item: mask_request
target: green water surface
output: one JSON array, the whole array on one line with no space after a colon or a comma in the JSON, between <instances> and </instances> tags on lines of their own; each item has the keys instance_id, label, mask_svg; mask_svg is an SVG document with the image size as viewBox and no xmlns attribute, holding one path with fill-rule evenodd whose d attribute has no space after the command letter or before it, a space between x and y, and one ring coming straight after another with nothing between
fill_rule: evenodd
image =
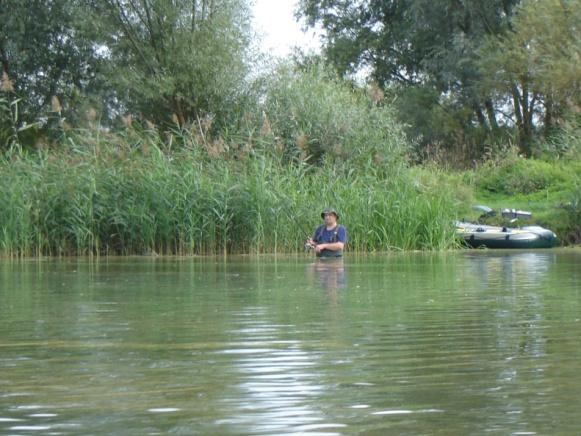
<instances>
[{"instance_id":1,"label":"green water surface","mask_svg":"<svg viewBox=\"0 0 581 436\"><path fill-rule=\"evenodd\" d=\"M0 434L242 434L460 434L581 434L581 251L571 250L541 251L468 251L440 254L398 254L316 261L312 257L145 258L0 261Z\"/></svg>"}]
</instances>

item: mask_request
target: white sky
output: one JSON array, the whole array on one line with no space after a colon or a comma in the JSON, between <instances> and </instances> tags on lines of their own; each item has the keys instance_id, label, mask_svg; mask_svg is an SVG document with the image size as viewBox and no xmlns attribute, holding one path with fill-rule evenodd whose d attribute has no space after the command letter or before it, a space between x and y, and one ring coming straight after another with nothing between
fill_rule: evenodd
<instances>
[{"instance_id":1,"label":"white sky","mask_svg":"<svg viewBox=\"0 0 581 436\"><path fill-rule=\"evenodd\" d=\"M262 50L275 56L283 57L289 54L295 46L301 47L307 51L311 49L317 51L320 45L318 35L314 30L310 30L306 33L301 32L301 24L297 23L294 14L298 0L254 0L254 16L255 30L263 36Z\"/></svg>"}]
</instances>

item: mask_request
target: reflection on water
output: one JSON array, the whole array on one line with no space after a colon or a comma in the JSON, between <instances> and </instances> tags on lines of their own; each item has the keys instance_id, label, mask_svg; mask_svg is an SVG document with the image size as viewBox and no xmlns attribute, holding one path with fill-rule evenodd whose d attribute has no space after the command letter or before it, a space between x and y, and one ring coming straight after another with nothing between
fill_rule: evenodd
<instances>
[{"instance_id":1,"label":"reflection on water","mask_svg":"<svg viewBox=\"0 0 581 436\"><path fill-rule=\"evenodd\" d=\"M557 260L556 252L546 251L513 253L500 251L477 253L469 256L472 276L476 282L474 286L485 292L495 289L503 289L500 295L495 293L488 298L491 302L494 298L494 318L497 324L498 338L497 349L507 351L506 363L520 356L539 357L546 353L545 320L544 315L547 311L546 302L547 290L544 284L549 279L548 273ZM506 367L502 374L515 374L514 370ZM502 379L508 379L503 375Z\"/></svg>"},{"instance_id":2,"label":"reflection on water","mask_svg":"<svg viewBox=\"0 0 581 436\"><path fill-rule=\"evenodd\" d=\"M355 259L266 258L204 259L125 259L96 262L81 260L38 262L0 262L0 434L354 434L576 434L579 428L581 352L581 251L508 252L475 250L457 253L431 254L394 254Z\"/></svg>"},{"instance_id":3,"label":"reflection on water","mask_svg":"<svg viewBox=\"0 0 581 436\"><path fill-rule=\"evenodd\" d=\"M321 383L316 368L320 363L320 353L304 349L300 340L292 339L284 339L283 331L297 328L292 325L281 325L266 321L268 314L264 308L252 307L235 315L239 327L231 332L236 341L232 343L232 347L219 352L234 356L233 364L241 374L233 398L225 398L221 407L230 411L230 417L215 422L217 425L235 428L245 434L282 434L290 430L302 432L344 427L343 424L326 422L326 417L315 403L321 392L330 388Z\"/></svg>"},{"instance_id":4,"label":"reflection on water","mask_svg":"<svg viewBox=\"0 0 581 436\"><path fill-rule=\"evenodd\" d=\"M322 288L326 293L329 299L333 304L337 303L338 292L347 288L346 272L343 258L320 258L309 264L307 268L307 276L314 280L318 287Z\"/></svg>"},{"instance_id":5,"label":"reflection on water","mask_svg":"<svg viewBox=\"0 0 581 436\"><path fill-rule=\"evenodd\" d=\"M505 286L513 288L534 286L537 282L545 277L549 269L556 261L556 253L549 250L543 251L519 252L515 253L508 251L499 250L482 252L474 251L467 255L467 259L472 261L470 265L474 270L474 278L480 281L484 287L501 283Z\"/></svg>"}]
</instances>

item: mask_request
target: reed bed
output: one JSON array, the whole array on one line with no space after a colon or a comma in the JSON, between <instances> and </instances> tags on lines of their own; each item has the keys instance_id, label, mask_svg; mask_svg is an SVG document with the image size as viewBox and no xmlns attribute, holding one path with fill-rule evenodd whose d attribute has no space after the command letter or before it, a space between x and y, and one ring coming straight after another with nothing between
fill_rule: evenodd
<instances>
[{"instance_id":1,"label":"reed bed","mask_svg":"<svg viewBox=\"0 0 581 436\"><path fill-rule=\"evenodd\" d=\"M313 166L301 161L285 162L274 154L250 153L227 159L214 159L202 148L182 148L178 151L169 152L153 141L129 144L103 139L96 144L80 138L65 151L32 154L16 153L0 159L0 256L128 255L134 254L185 255L243 253L288 253L302 251L304 241L320 222L319 212L325 206L336 207L349 234L348 250L357 252L397 250L442 250L454 245L451 196L443 192L431 192L415 184L404 165L380 166L370 158L367 163L360 161L356 168L346 163Z\"/></svg>"}]
</instances>

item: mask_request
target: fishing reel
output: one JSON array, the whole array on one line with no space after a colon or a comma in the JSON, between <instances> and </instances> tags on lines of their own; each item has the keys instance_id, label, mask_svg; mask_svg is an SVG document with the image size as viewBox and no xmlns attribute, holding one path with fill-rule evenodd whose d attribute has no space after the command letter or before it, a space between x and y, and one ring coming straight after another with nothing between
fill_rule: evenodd
<instances>
[{"instance_id":1,"label":"fishing reel","mask_svg":"<svg viewBox=\"0 0 581 436\"><path fill-rule=\"evenodd\" d=\"M315 247L316 246L308 241L306 243L305 241L304 248L305 252L309 252L311 250L315 248Z\"/></svg>"}]
</instances>

